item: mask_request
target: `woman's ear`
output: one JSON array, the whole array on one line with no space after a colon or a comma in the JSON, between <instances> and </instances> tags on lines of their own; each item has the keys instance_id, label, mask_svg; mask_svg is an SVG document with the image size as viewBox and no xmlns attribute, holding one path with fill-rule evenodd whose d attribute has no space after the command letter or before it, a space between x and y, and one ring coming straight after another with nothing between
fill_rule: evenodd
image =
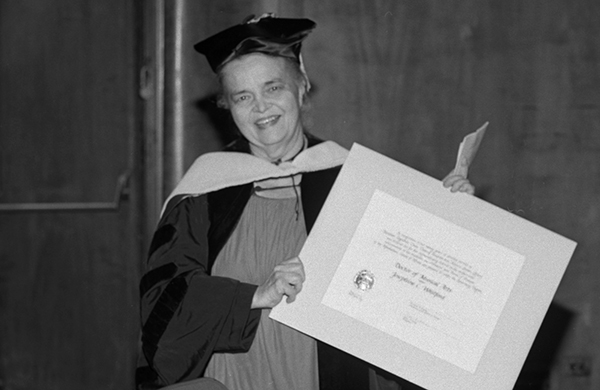
<instances>
[{"instance_id":1,"label":"woman's ear","mask_svg":"<svg viewBox=\"0 0 600 390\"><path fill-rule=\"evenodd\" d=\"M302 107L306 98L310 88L307 80L304 76L301 81L298 90L300 107L301 105Z\"/></svg>"}]
</instances>

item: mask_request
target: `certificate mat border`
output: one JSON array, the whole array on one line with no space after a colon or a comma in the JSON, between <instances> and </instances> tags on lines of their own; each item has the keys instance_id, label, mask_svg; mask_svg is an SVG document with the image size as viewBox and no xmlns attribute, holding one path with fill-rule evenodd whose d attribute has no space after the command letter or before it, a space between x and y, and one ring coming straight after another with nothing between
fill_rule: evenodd
<instances>
[{"instance_id":1,"label":"certificate mat border","mask_svg":"<svg viewBox=\"0 0 600 390\"><path fill-rule=\"evenodd\" d=\"M305 267L306 279L303 290L292 304L281 303L271 311L271 318L345 351L429 390L508 390L512 389L575 248L575 242L473 196L462 193L452 193L437 180L365 147L355 143L300 254ZM525 262L475 372L471 373L325 305L321 301L340 263L371 198L376 188L525 256Z\"/></svg>"}]
</instances>

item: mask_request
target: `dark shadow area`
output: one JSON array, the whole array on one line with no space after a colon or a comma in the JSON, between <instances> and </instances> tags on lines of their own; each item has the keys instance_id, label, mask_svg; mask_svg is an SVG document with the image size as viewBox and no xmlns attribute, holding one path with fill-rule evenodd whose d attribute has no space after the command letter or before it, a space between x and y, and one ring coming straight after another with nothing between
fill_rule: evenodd
<instances>
[{"instance_id":1,"label":"dark shadow area","mask_svg":"<svg viewBox=\"0 0 600 390\"><path fill-rule=\"evenodd\" d=\"M319 386L320 390L363 390L369 388L368 375L368 366L361 360L349 354L327 344L322 342L318 342Z\"/></svg>"},{"instance_id":2,"label":"dark shadow area","mask_svg":"<svg viewBox=\"0 0 600 390\"><path fill-rule=\"evenodd\" d=\"M549 376L559 348L568 330L569 325L573 319L575 313L553 302L550 306L525 362L515 385L514 390L545 390L549 388Z\"/></svg>"},{"instance_id":3,"label":"dark shadow area","mask_svg":"<svg viewBox=\"0 0 600 390\"><path fill-rule=\"evenodd\" d=\"M384 389L386 389L385 385L389 386L387 388L391 389L394 388L395 384L399 385L399 390L427 390L411 382L407 381L388 372L380 369L374 366L373 368L379 377L378 381L380 386Z\"/></svg>"}]
</instances>

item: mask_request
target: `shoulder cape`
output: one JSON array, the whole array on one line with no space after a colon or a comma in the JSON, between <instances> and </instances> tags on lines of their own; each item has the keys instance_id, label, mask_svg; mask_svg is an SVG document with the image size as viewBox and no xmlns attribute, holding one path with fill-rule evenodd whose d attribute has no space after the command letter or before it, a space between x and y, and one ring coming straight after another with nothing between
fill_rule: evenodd
<instances>
[{"instance_id":1,"label":"shoulder cape","mask_svg":"<svg viewBox=\"0 0 600 390\"><path fill-rule=\"evenodd\" d=\"M172 198L178 195L197 196L225 188L254 182L266 179L282 177L303 173L317 171L335 167L343 164L349 151L333 141L326 141L308 148L299 154L291 161L275 165L265 160L247 153L239 152L211 152L198 157L166 200L165 207Z\"/></svg>"}]
</instances>

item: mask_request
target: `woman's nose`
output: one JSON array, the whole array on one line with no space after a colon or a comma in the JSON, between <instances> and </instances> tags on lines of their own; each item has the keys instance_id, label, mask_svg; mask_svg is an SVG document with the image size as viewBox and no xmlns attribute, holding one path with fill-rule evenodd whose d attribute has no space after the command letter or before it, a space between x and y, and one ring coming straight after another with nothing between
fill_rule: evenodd
<instances>
[{"instance_id":1,"label":"woman's nose","mask_svg":"<svg viewBox=\"0 0 600 390\"><path fill-rule=\"evenodd\" d=\"M269 104L266 99L265 99L262 97L258 97L255 99L255 103L254 107L257 112L264 112L269 108Z\"/></svg>"}]
</instances>

